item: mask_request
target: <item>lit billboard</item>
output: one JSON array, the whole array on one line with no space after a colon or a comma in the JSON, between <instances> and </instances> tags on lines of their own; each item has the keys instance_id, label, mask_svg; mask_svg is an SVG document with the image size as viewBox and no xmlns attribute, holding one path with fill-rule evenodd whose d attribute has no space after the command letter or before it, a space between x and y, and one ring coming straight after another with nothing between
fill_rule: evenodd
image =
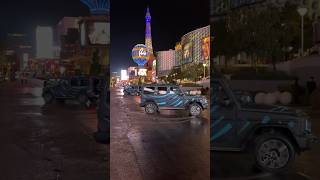
<instances>
[{"instance_id":1,"label":"lit billboard","mask_svg":"<svg viewBox=\"0 0 320 180\"><path fill-rule=\"evenodd\" d=\"M147 69L141 68L138 70L138 75L141 76L145 77L146 75L147 77Z\"/></svg>"},{"instance_id":2,"label":"lit billboard","mask_svg":"<svg viewBox=\"0 0 320 180\"><path fill-rule=\"evenodd\" d=\"M210 58L210 37L205 37L207 38L202 39L201 50L202 48L202 58L204 61L208 61Z\"/></svg>"},{"instance_id":3,"label":"lit billboard","mask_svg":"<svg viewBox=\"0 0 320 180\"><path fill-rule=\"evenodd\" d=\"M128 80L128 75L127 70L121 70L121 80L124 81Z\"/></svg>"},{"instance_id":4,"label":"lit billboard","mask_svg":"<svg viewBox=\"0 0 320 180\"><path fill-rule=\"evenodd\" d=\"M183 62L184 64L192 62L192 51L193 53L192 49L193 50L192 44L193 43L189 42L185 44L183 48Z\"/></svg>"}]
</instances>

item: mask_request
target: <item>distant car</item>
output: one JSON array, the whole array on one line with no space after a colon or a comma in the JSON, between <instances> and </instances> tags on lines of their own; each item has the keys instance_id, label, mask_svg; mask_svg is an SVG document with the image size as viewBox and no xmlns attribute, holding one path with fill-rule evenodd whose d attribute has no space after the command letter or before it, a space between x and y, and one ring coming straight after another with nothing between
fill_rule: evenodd
<instances>
[{"instance_id":1,"label":"distant car","mask_svg":"<svg viewBox=\"0 0 320 180\"><path fill-rule=\"evenodd\" d=\"M142 87L141 86L129 85L130 86L125 86L123 91L124 93L124 95L127 95L138 96L142 93L141 92Z\"/></svg>"},{"instance_id":2,"label":"distant car","mask_svg":"<svg viewBox=\"0 0 320 180\"><path fill-rule=\"evenodd\" d=\"M175 85L170 85L166 84L162 85L158 84L148 85L144 86L141 92L141 102L140 106L145 108L145 112L148 114L152 114L158 112L162 109L171 110L187 110L190 116L200 116L203 110L208 108L208 102L205 96L197 96L187 95L181 90L179 86Z\"/></svg>"},{"instance_id":3,"label":"distant car","mask_svg":"<svg viewBox=\"0 0 320 180\"><path fill-rule=\"evenodd\" d=\"M64 79L60 79L45 81L43 89L43 93L42 96L44 99L46 104L50 104L51 103L55 100L62 102L66 100L76 100L81 104L85 105L89 102L91 98L96 98L90 92L93 90L90 86L90 80L86 77L77 76L73 77Z\"/></svg>"},{"instance_id":4,"label":"distant car","mask_svg":"<svg viewBox=\"0 0 320 180\"><path fill-rule=\"evenodd\" d=\"M211 135L210 142L212 151L237 152L247 151L252 153L256 167L264 171L275 173L287 171L294 161L296 155L311 148L311 144L318 140L312 135L310 119L305 113L286 107L279 106L259 105L254 103L250 94L243 93L231 89L226 79L222 77L214 77L213 82L211 100L212 104L211 109Z\"/></svg>"}]
</instances>

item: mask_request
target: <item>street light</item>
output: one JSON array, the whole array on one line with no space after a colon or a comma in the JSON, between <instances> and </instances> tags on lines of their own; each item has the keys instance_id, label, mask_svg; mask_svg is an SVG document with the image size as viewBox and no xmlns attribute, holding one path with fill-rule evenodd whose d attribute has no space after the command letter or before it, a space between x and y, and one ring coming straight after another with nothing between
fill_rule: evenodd
<instances>
[{"instance_id":1,"label":"street light","mask_svg":"<svg viewBox=\"0 0 320 180\"><path fill-rule=\"evenodd\" d=\"M301 6L300 8L299 6L297 10L298 12L301 17L301 54L303 57L304 53L304 17L306 14L308 10L306 7Z\"/></svg>"},{"instance_id":2,"label":"street light","mask_svg":"<svg viewBox=\"0 0 320 180\"><path fill-rule=\"evenodd\" d=\"M206 76L206 72L205 74L206 70L205 72L207 64L203 63L204 71L204 77L203 75L204 79Z\"/></svg>"}]
</instances>

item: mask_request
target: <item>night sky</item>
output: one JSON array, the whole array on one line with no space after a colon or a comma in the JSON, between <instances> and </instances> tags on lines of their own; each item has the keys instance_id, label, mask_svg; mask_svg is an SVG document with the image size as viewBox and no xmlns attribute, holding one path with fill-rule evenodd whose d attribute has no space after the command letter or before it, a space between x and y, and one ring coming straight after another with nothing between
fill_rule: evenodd
<instances>
[{"instance_id":1,"label":"night sky","mask_svg":"<svg viewBox=\"0 0 320 180\"><path fill-rule=\"evenodd\" d=\"M1 4L0 19L1 25L0 36L1 40L5 40L6 35L8 32L25 33L29 34L30 40L34 40L35 29L37 25L44 25L55 26L62 17L67 16L85 16L89 15L89 11L87 7L78 0L14 0L1 0Z\"/></svg>"},{"instance_id":2,"label":"night sky","mask_svg":"<svg viewBox=\"0 0 320 180\"><path fill-rule=\"evenodd\" d=\"M126 69L130 66L137 66L131 59L131 51L134 45L141 43L144 44L145 20L145 15L147 6L149 3L152 19L152 26L153 46L155 51L163 50L174 49L176 42L180 41L181 36L197 28L209 25L209 0L148 0L129 0L125 1L117 0L111 0L111 72L120 72L121 68Z\"/></svg>"},{"instance_id":3,"label":"night sky","mask_svg":"<svg viewBox=\"0 0 320 180\"><path fill-rule=\"evenodd\" d=\"M205 26L209 24L209 0L121 0L111 0L111 71L120 71L121 68L126 68L129 66L135 65L131 58L131 50L133 46L139 43L144 43L145 19L146 8L149 4L152 17L152 25L153 45L155 51L173 49L175 45L175 43L179 41L181 36L197 28ZM1 26L0 35L0 40L5 40L6 34L10 32L23 33L27 33L34 46L34 39L35 29L37 25L44 25L55 26L62 17L67 16L85 16L89 15L89 11L87 7L78 0L32 0L22 1L2 0L0 15Z\"/></svg>"}]
</instances>

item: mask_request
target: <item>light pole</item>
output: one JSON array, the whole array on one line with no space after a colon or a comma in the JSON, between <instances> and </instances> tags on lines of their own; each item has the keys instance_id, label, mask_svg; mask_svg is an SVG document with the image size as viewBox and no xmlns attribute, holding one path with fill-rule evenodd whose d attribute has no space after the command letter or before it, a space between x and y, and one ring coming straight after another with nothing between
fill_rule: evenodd
<instances>
[{"instance_id":1,"label":"light pole","mask_svg":"<svg viewBox=\"0 0 320 180\"><path fill-rule=\"evenodd\" d=\"M306 7L301 6L300 8L299 6L297 10L298 12L301 17L301 54L303 57L304 53L304 17L306 14L308 10Z\"/></svg>"},{"instance_id":2,"label":"light pole","mask_svg":"<svg viewBox=\"0 0 320 180\"><path fill-rule=\"evenodd\" d=\"M204 71L204 76L203 76L205 79L206 75L206 68L207 64L203 63Z\"/></svg>"}]
</instances>

